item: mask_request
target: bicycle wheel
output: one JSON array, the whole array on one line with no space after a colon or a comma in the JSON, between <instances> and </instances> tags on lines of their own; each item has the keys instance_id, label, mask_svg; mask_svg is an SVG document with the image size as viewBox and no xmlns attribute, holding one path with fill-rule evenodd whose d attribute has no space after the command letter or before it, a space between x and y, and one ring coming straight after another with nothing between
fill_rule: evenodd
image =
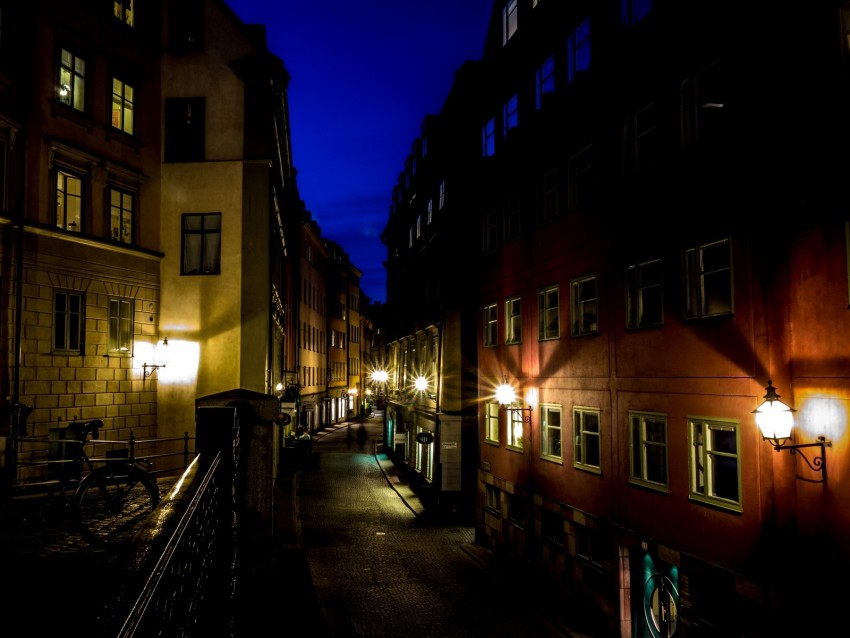
<instances>
[{"instance_id":1,"label":"bicycle wheel","mask_svg":"<svg viewBox=\"0 0 850 638\"><path fill-rule=\"evenodd\" d=\"M107 465L94 470L83 479L74 494L72 505L74 517L82 535L91 542L103 545L124 543L129 541L142 523L154 509L161 499L155 477L133 465Z\"/></svg>"}]
</instances>

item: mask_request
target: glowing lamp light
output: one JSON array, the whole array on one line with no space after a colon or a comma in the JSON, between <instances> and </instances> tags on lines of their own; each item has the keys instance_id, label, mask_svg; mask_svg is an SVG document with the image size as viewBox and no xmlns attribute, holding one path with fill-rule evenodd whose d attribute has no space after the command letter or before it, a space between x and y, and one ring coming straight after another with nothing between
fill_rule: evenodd
<instances>
[{"instance_id":1,"label":"glowing lamp light","mask_svg":"<svg viewBox=\"0 0 850 638\"><path fill-rule=\"evenodd\" d=\"M425 392L428 388L428 380L423 376L419 376L414 380L414 385L415 389L419 392Z\"/></svg>"},{"instance_id":2,"label":"glowing lamp light","mask_svg":"<svg viewBox=\"0 0 850 638\"><path fill-rule=\"evenodd\" d=\"M386 383L388 380L388 372L384 370L376 370L372 372L371 378L374 382L379 383Z\"/></svg>"},{"instance_id":3,"label":"glowing lamp light","mask_svg":"<svg viewBox=\"0 0 850 638\"><path fill-rule=\"evenodd\" d=\"M768 441L776 451L789 450L791 455L798 454L813 472L820 473L820 478L808 478L797 475L798 479L810 482L825 482L827 478L825 448L831 446L831 442L826 440L824 436L819 436L816 442L800 444L785 443L790 440L793 423L793 414L795 410L780 400L779 395L769 379L763 402L753 411L756 423L764 439ZM816 447L820 448L820 456L814 456L811 460L802 452L802 448Z\"/></svg>"},{"instance_id":4,"label":"glowing lamp light","mask_svg":"<svg viewBox=\"0 0 850 638\"><path fill-rule=\"evenodd\" d=\"M496 387L495 396L499 404L504 406L512 404L516 399L516 393L513 387L510 384L504 383Z\"/></svg>"}]
</instances>

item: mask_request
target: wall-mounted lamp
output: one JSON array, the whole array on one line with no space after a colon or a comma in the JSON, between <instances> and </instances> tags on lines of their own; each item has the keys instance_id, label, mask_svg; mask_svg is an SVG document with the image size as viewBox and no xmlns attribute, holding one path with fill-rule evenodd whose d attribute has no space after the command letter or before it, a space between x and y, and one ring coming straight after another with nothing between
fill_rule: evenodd
<instances>
[{"instance_id":1,"label":"wall-mounted lamp","mask_svg":"<svg viewBox=\"0 0 850 638\"><path fill-rule=\"evenodd\" d=\"M161 351L157 347L156 359L157 363L143 363L142 367L143 369L143 377L148 379L155 370L166 367L166 364L161 355ZM164 337L161 346L163 348L168 346L168 341L167 337Z\"/></svg>"},{"instance_id":2,"label":"wall-mounted lamp","mask_svg":"<svg viewBox=\"0 0 850 638\"><path fill-rule=\"evenodd\" d=\"M516 412L520 413L522 422L527 423L531 422L532 406L524 407L516 407L512 405L516 400L516 393L513 387L505 381L496 388L495 396L500 405L505 409L508 414L512 414Z\"/></svg>"},{"instance_id":3,"label":"wall-mounted lamp","mask_svg":"<svg viewBox=\"0 0 850 638\"><path fill-rule=\"evenodd\" d=\"M831 446L831 441L826 441L824 436L819 436L815 443L795 444L787 443L791 437L791 430L793 426L793 414L795 410L780 400L779 396L770 379L764 397L764 402L753 411L756 422L764 439L770 442L776 451L789 450L792 455L797 454L803 459L810 469L821 474L821 479L810 479L796 475L799 479L811 482L825 482L827 478L825 448ZM810 460L800 449L809 447L820 447L820 455L814 457Z\"/></svg>"}]
</instances>

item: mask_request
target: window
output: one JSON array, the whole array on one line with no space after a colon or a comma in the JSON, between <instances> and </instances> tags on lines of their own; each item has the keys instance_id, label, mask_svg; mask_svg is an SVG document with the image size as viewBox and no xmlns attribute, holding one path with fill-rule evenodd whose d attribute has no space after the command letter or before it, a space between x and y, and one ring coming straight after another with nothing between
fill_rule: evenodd
<instances>
[{"instance_id":1,"label":"window","mask_svg":"<svg viewBox=\"0 0 850 638\"><path fill-rule=\"evenodd\" d=\"M445 205L445 181L441 181L439 187L439 191L438 210L442 210Z\"/></svg>"},{"instance_id":2,"label":"window","mask_svg":"<svg viewBox=\"0 0 850 638\"><path fill-rule=\"evenodd\" d=\"M576 525L576 553L578 557L598 569L602 569L606 561L604 537L599 530L583 525Z\"/></svg>"},{"instance_id":3,"label":"window","mask_svg":"<svg viewBox=\"0 0 850 638\"><path fill-rule=\"evenodd\" d=\"M508 243L519 238L521 233L521 201L519 196L512 196L509 200L505 207L504 236L505 243Z\"/></svg>"},{"instance_id":4,"label":"window","mask_svg":"<svg viewBox=\"0 0 850 638\"><path fill-rule=\"evenodd\" d=\"M505 323L506 325L505 340L507 344L516 344L521 343L522 332L521 300L519 297L510 299L505 302Z\"/></svg>"},{"instance_id":5,"label":"window","mask_svg":"<svg viewBox=\"0 0 850 638\"><path fill-rule=\"evenodd\" d=\"M490 402L486 404L485 411L485 441L498 444L499 440L499 419L500 405L496 402Z\"/></svg>"},{"instance_id":6,"label":"window","mask_svg":"<svg viewBox=\"0 0 850 638\"><path fill-rule=\"evenodd\" d=\"M626 266L626 327L632 329L663 325L663 292L662 259L654 259Z\"/></svg>"},{"instance_id":7,"label":"window","mask_svg":"<svg viewBox=\"0 0 850 638\"><path fill-rule=\"evenodd\" d=\"M190 162L203 161L205 157L205 98L167 98L165 108L165 123L164 156L165 162Z\"/></svg>"},{"instance_id":8,"label":"window","mask_svg":"<svg viewBox=\"0 0 850 638\"><path fill-rule=\"evenodd\" d=\"M695 246L684 251L685 293L685 318L700 318L731 314L733 310L731 249L729 239L717 241Z\"/></svg>"},{"instance_id":9,"label":"window","mask_svg":"<svg viewBox=\"0 0 850 638\"><path fill-rule=\"evenodd\" d=\"M668 488L667 418L664 414L641 412L629 412L630 449L630 482L654 488Z\"/></svg>"},{"instance_id":10,"label":"window","mask_svg":"<svg viewBox=\"0 0 850 638\"><path fill-rule=\"evenodd\" d=\"M85 80L86 66L84 60L66 49L61 49L59 83L59 101L81 112L85 110Z\"/></svg>"},{"instance_id":11,"label":"window","mask_svg":"<svg viewBox=\"0 0 850 638\"><path fill-rule=\"evenodd\" d=\"M520 403L511 403L505 410L507 418L507 425L506 430L507 434L506 441L506 446L519 450L523 450L523 427L524 421L523 417L525 413Z\"/></svg>"},{"instance_id":12,"label":"window","mask_svg":"<svg viewBox=\"0 0 850 638\"><path fill-rule=\"evenodd\" d=\"M416 237L417 239L421 237L422 219L421 215L418 215L416 219Z\"/></svg>"},{"instance_id":13,"label":"window","mask_svg":"<svg viewBox=\"0 0 850 638\"><path fill-rule=\"evenodd\" d=\"M600 429L600 412L596 409L576 407L573 411L573 417L575 433L574 463L575 467L599 473L601 465Z\"/></svg>"},{"instance_id":14,"label":"window","mask_svg":"<svg viewBox=\"0 0 850 638\"><path fill-rule=\"evenodd\" d=\"M741 512L741 490L739 466L739 431L738 422L689 418L688 430L690 454L690 497L695 500L719 506Z\"/></svg>"},{"instance_id":15,"label":"window","mask_svg":"<svg viewBox=\"0 0 850 638\"><path fill-rule=\"evenodd\" d=\"M82 180L80 176L61 169L57 171L56 194L56 226L63 229L74 232L82 232L82 217L83 203Z\"/></svg>"},{"instance_id":16,"label":"window","mask_svg":"<svg viewBox=\"0 0 850 638\"><path fill-rule=\"evenodd\" d=\"M562 460L562 447L561 406L543 404L540 409L541 435L541 455L553 459Z\"/></svg>"},{"instance_id":17,"label":"window","mask_svg":"<svg viewBox=\"0 0 850 638\"><path fill-rule=\"evenodd\" d=\"M556 339L560 337L559 328L559 290L558 286L553 286L542 290L538 294L538 339L543 340Z\"/></svg>"},{"instance_id":18,"label":"window","mask_svg":"<svg viewBox=\"0 0 850 638\"><path fill-rule=\"evenodd\" d=\"M517 18L518 16L518 0L508 0L502 10L502 17L503 47L517 30L518 24Z\"/></svg>"},{"instance_id":19,"label":"window","mask_svg":"<svg viewBox=\"0 0 850 638\"><path fill-rule=\"evenodd\" d=\"M526 497L520 495L515 493L511 494L507 494L508 520L512 523L520 527L525 527L526 523L527 501Z\"/></svg>"},{"instance_id":20,"label":"window","mask_svg":"<svg viewBox=\"0 0 850 638\"><path fill-rule=\"evenodd\" d=\"M659 135L656 123L656 108L654 104L649 104L639 111L633 116L627 119L624 125L624 140L625 146L623 154L625 164L624 172L630 175L645 174L655 169L659 163L660 147Z\"/></svg>"},{"instance_id":21,"label":"window","mask_svg":"<svg viewBox=\"0 0 850 638\"><path fill-rule=\"evenodd\" d=\"M134 300L124 298L110 298L108 302L108 350L110 355L116 354L127 355L133 354L133 332Z\"/></svg>"},{"instance_id":22,"label":"window","mask_svg":"<svg viewBox=\"0 0 850 638\"><path fill-rule=\"evenodd\" d=\"M206 213L204 214L184 214L182 218L182 246L181 275L215 275L220 274L221 262L221 213Z\"/></svg>"},{"instance_id":23,"label":"window","mask_svg":"<svg viewBox=\"0 0 850 638\"><path fill-rule=\"evenodd\" d=\"M484 328L483 345L486 347L496 346L497 342L497 308L496 304L491 304L484 307Z\"/></svg>"},{"instance_id":24,"label":"window","mask_svg":"<svg viewBox=\"0 0 850 638\"><path fill-rule=\"evenodd\" d=\"M720 63L716 62L703 69L693 77L684 80L681 87L682 147L689 147L697 144L701 146L722 144L726 127L724 115L726 102L726 91Z\"/></svg>"},{"instance_id":25,"label":"window","mask_svg":"<svg viewBox=\"0 0 850 638\"><path fill-rule=\"evenodd\" d=\"M54 296L53 323L53 350L58 352L78 354L82 352L83 344L84 316L84 298L82 294L64 291L55 291Z\"/></svg>"},{"instance_id":26,"label":"window","mask_svg":"<svg viewBox=\"0 0 850 638\"><path fill-rule=\"evenodd\" d=\"M652 9L653 0L620 0L621 24L627 26L636 24L649 14Z\"/></svg>"},{"instance_id":27,"label":"window","mask_svg":"<svg viewBox=\"0 0 850 638\"><path fill-rule=\"evenodd\" d=\"M131 244L133 243L134 202L135 198L134 193L114 187L110 188L110 224L111 240Z\"/></svg>"},{"instance_id":28,"label":"window","mask_svg":"<svg viewBox=\"0 0 850 638\"><path fill-rule=\"evenodd\" d=\"M558 175L557 170L551 170L544 175L543 182L543 191L542 222L549 221L558 215L558 183L557 179Z\"/></svg>"},{"instance_id":29,"label":"window","mask_svg":"<svg viewBox=\"0 0 850 638\"><path fill-rule=\"evenodd\" d=\"M133 8L134 0L113 0L113 10L115 18L116 18L128 26L133 27L134 25L134 13Z\"/></svg>"},{"instance_id":30,"label":"window","mask_svg":"<svg viewBox=\"0 0 850 638\"><path fill-rule=\"evenodd\" d=\"M483 251L486 253L495 251L498 246L498 214L496 210L491 210L484 216L483 241Z\"/></svg>"},{"instance_id":31,"label":"window","mask_svg":"<svg viewBox=\"0 0 850 638\"><path fill-rule=\"evenodd\" d=\"M586 71L590 68L591 52L590 25L590 17L584 19L568 37L567 45L568 49L568 82L572 83L578 73Z\"/></svg>"},{"instance_id":32,"label":"window","mask_svg":"<svg viewBox=\"0 0 850 638\"><path fill-rule=\"evenodd\" d=\"M134 87L116 78L112 79L112 99L111 126L130 135L134 134Z\"/></svg>"},{"instance_id":33,"label":"window","mask_svg":"<svg viewBox=\"0 0 850 638\"><path fill-rule=\"evenodd\" d=\"M568 163L568 190L569 208L574 209L585 208L592 203L595 188L593 164L592 145L588 145L569 158Z\"/></svg>"},{"instance_id":34,"label":"window","mask_svg":"<svg viewBox=\"0 0 850 638\"><path fill-rule=\"evenodd\" d=\"M497 512L500 512L500 490L493 485L487 483L485 486L485 507L490 510Z\"/></svg>"},{"instance_id":35,"label":"window","mask_svg":"<svg viewBox=\"0 0 850 638\"><path fill-rule=\"evenodd\" d=\"M558 513L544 508L541 513L541 535L544 540L548 540L561 547L565 544L564 523L563 517Z\"/></svg>"},{"instance_id":36,"label":"window","mask_svg":"<svg viewBox=\"0 0 850 638\"><path fill-rule=\"evenodd\" d=\"M495 118L491 118L485 125L482 130L482 155L485 157L492 157L495 153Z\"/></svg>"},{"instance_id":37,"label":"window","mask_svg":"<svg viewBox=\"0 0 850 638\"><path fill-rule=\"evenodd\" d=\"M506 140L509 132L509 131L518 126L518 95L514 93L503 107L503 136Z\"/></svg>"},{"instance_id":38,"label":"window","mask_svg":"<svg viewBox=\"0 0 850 638\"><path fill-rule=\"evenodd\" d=\"M427 224L431 224L433 220L433 199L429 199L427 203Z\"/></svg>"},{"instance_id":39,"label":"window","mask_svg":"<svg viewBox=\"0 0 850 638\"><path fill-rule=\"evenodd\" d=\"M572 332L572 336L579 336L598 333L598 317L597 282L595 274L571 281Z\"/></svg>"},{"instance_id":40,"label":"window","mask_svg":"<svg viewBox=\"0 0 850 638\"><path fill-rule=\"evenodd\" d=\"M535 84L536 86L536 106L538 110L543 108L544 95L554 93L555 88L554 71L554 55L550 55L536 72Z\"/></svg>"}]
</instances>

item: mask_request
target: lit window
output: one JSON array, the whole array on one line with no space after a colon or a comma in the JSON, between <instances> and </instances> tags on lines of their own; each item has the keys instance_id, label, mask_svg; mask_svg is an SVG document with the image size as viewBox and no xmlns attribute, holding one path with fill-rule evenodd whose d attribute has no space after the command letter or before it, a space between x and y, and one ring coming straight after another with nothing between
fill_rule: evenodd
<instances>
[{"instance_id":1,"label":"lit window","mask_svg":"<svg viewBox=\"0 0 850 638\"><path fill-rule=\"evenodd\" d=\"M111 115L112 119L111 126L131 135L134 133L134 90L132 86L123 82L117 78L113 78L112 85L112 111Z\"/></svg>"},{"instance_id":2,"label":"lit window","mask_svg":"<svg viewBox=\"0 0 850 638\"><path fill-rule=\"evenodd\" d=\"M110 224L111 240L131 244L133 239L134 194L124 190L112 187L110 190Z\"/></svg>"},{"instance_id":3,"label":"lit window","mask_svg":"<svg viewBox=\"0 0 850 638\"><path fill-rule=\"evenodd\" d=\"M130 27L134 26L134 12L133 10L134 0L113 0L113 10L115 18L121 21Z\"/></svg>"},{"instance_id":4,"label":"lit window","mask_svg":"<svg viewBox=\"0 0 850 638\"><path fill-rule=\"evenodd\" d=\"M61 55L59 77L59 101L79 111L85 111L85 61L67 50L62 48Z\"/></svg>"},{"instance_id":5,"label":"lit window","mask_svg":"<svg viewBox=\"0 0 850 638\"><path fill-rule=\"evenodd\" d=\"M523 449L523 434L524 422L523 418L524 412L520 403L510 403L505 411L507 416L507 425L506 429L507 433L506 442L506 446L519 450Z\"/></svg>"},{"instance_id":6,"label":"lit window","mask_svg":"<svg viewBox=\"0 0 850 638\"><path fill-rule=\"evenodd\" d=\"M56 223L57 227L74 232L82 232L82 210L83 204L82 179L78 176L60 169L57 173L56 192Z\"/></svg>"}]
</instances>

